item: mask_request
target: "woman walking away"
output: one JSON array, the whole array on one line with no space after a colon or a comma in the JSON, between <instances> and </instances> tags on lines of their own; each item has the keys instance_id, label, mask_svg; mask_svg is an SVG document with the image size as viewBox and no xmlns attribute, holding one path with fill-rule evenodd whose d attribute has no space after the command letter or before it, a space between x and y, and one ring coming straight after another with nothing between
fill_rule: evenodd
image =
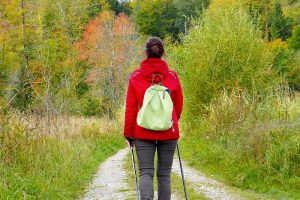
<instances>
[{"instance_id":1,"label":"woman walking away","mask_svg":"<svg viewBox=\"0 0 300 200\"><path fill-rule=\"evenodd\" d=\"M145 53L147 58L142 61L140 67L131 74L129 81L126 99L126 104L124 132L129 147L132 143L135 147L138 161L140 179L139 183L140 187L141 200L152 200L154 197L153 180L154 174L154 157L156 150L158 155L157 164L157 169L156 174L158 182L158 200L170 200L171 194L171 182L170 177L174 154L179 136L179 132L178 121L182 112L183 102L183 97L180 82L175 71L169 69L167 63L161 58L164 54L164 46L162 40L157 37L152 37L146 43Z\"/></svg>"}]
</instances>

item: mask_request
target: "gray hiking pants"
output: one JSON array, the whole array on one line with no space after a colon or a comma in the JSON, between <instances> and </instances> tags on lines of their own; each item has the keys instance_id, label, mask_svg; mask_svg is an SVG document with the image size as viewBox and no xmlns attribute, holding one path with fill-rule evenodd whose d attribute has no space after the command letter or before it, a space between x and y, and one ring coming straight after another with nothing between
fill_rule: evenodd
<instances>
[{"instance_id":1,"label":"gray hiking pants","mask_svg":"<svg viewBox=\"0 0 300 200\"><path fill-rule=\"evenodd\" d=\"M176 148L177 140L156 141L146 140L138 140L138 138L135 142L136 151L138 160L139 167L140 183L139 182L140 188L141 200L153 200L154 196L153 184L154 170L154 156L157 148L158 159L157 160L157 169L156 174L158 181L158 200L170 200L171 194L171 179L170 177L172 166L174 154Z\"/></svg>"}]
</instances>

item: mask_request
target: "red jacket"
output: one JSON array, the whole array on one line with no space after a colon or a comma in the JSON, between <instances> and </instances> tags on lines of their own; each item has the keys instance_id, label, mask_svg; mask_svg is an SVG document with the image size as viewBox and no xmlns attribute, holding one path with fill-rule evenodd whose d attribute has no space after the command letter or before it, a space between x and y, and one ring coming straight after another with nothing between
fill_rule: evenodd
<instances>
[{"instance_id":1,"label":"red jacket","mask_svg":"<svg viewBox=\"0 0 300 200\"><path fill-rule=\"evenodd\" d=\"M124 137L133 137L137 139L152 140L170 140L179 138L179 132L178 121L181 115L183 104L183 97L180 82L177 75L175 71L169 69L167 64L164 60L157 58L149 58L142 61L141 66L132 73L129 79L128 83L128 87L126 99L125 121L124 128ZM172 116L174 123L174 133L171 128L165 131L153 131L145 129L139 126L136 121L138 110L138 108L141 108L143 103L144 94L147 88L151 86L152 74L158 74L162 75L163 79L163 85L170 89L174 107ZM160 80L159 76L155 76L154 82L159 82Z\"/></svg>"}]
</instances>

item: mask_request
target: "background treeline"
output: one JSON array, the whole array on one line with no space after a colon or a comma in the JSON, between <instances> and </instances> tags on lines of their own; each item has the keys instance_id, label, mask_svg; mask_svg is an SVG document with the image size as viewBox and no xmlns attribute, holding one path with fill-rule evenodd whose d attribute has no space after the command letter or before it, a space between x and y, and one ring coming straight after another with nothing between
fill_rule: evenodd
<instances>
[{"instance_id":1,"label":"background treeline","mask_svg":"<svg viewBox=\"0 0 300 200\"><path fill-rule=\"evenodd\" d=\"M108 114L113 117L113 108L119 104L120 95L124 89L123 85L126 83L127 69L132 60L135 48L136 36L132 23L127 16L130 12L129 4L116 1L97 1L93 0L63 1L24 1L14 0L12 1L1 1L0 8L0 15L1 29L0 34L1 46L0 75L1 97L7 105L24 111L29 110L42 113L64 113L84 115L99 115Z\"/></svg>"},{"instance_id":2,"label":"background treeline","mask_svg":"<svg viewBox=\"0 0 300 200\"><path fill-rule=\"evenodd\" d=\"M124 142L120 136L120 121L115 121L117 108L121 107L123 102L121 98L124 92L130 65L136 55L137 34L131 21L128 16L131 9L128 3L121 3L117 1L87 0L0 0L0 7L0 138L0 199L73 199L80 198L100 163L119 149L124 147ZM98 116L87 118L83 116Z\"/></svg>"},{"instance_id":3,"label":"background treeline","mask_svg":"<svg viewBox=\"0 0 300 200\"><path fill-rule=\"evenodd\" d=\"M142 44L138 40L144 36L154 35L164 38L168 41L181 43L194 19L202 19L204 10L210 5L210 0L192 0L188 1L174 0L160 0L156 1L148 0L141 1L93 0L68 1L50 0L39 1L33 0L28 1L13 0L0 2L0 22L1 26L0 35L1 54L0 59L0 78L1 98L11 106L23 110L29 110L86 115L102 115L109 114L112 118L122 102L121 98L124 94L124 85L131 68L137 66L143 50L135 44ZM300 89L299 82L299 63L297 51L299 47L299 14L300 6L298 1L283 0L279 1L264 1L244 0L244 7L259 30L261 36L272 51L273 60L271 64L278 74L287 80L290 86L297 90Z\"/></svg>"},{"instance_id":4,"label":"background treeline","mask_svg":"<svg viewBox=\"0 0 300 200\"><path fill-rule=\"evenodd\" d=\"M107 0L5 0L0 2L0 147L0 193L7 197L31 197L59 199L60 194L68 199L78 196L99 162L123 146L115 133L120 133L123 115L124 101L128 76L144 57L143 46L146 38L152 35L162 37L166 44L167 60L172 68L176 69L181 79L185 97L183 118L181 124L183 137L181 141L187 161L196 167L219 176L235 186L276 194L280 198L299 198L300 172L300 97L300 2L296 0L225 0L139 0L129 1ZM81 164L75 164L78 157Z\"/></svg>"}]
</instances>

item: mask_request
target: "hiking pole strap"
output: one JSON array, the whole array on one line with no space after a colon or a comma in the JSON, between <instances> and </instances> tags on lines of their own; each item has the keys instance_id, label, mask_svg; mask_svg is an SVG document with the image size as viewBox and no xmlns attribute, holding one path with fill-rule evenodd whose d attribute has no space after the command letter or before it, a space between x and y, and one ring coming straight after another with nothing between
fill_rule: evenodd
<instances>
[{"instance_id":1,"label":"hiking pole strap","mask_svg":"<svg viewBox=\"0 0 300 200\"><path fill-rule=\"evenodd\" d=\"M188 195L187 194L185 182L184 177L183 169L181 160L179 146L177 141L177 148L178 156L180 167L182 180L183 186L184 187L185 199L188 200Z\"/></svg>"}]
</instances>

